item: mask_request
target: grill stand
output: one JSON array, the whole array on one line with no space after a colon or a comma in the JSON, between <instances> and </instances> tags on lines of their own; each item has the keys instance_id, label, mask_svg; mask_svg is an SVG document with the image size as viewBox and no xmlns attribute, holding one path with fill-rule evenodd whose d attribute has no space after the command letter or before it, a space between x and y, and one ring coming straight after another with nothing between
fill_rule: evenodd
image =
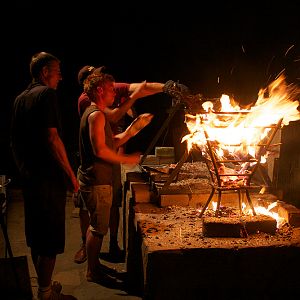
<instances>
[{"instance_id":1,"label":"grill stand","mask_svg":"<svg viewBox=\"0 0 300 300\"><path fill-rule=\"evenodd\" d=\"M199 216L202 217L209 204L210 203L215 192L219 193L218 194L218 198L216 210L215 215L217 218L220 214L220 207L222 192L230 191L235 191L238 193L238 197L240 214L242 214L242 199L245 193L249 205L255 217L256 213L250 196L249 190L254 189L260 187L251 184L251 180L256 171L259 170L264 182L266 183L266 180L261 171L262 166L260 162L262 156L269 150L272 141L276 133L281 126L282 119L275 125L263 128L271 128L271 132L265 144L258 144L259 148L256 155L256 158L241 160L221 160L217 158L216 152L209 138L207 131L204 130L206 141L207 155L203 155L208 168L211 178L211 182L212 190L210 195ZM232 174L220 174L218 166L222 164L229 163L233 163L239 163L243 162L248 164L253 163L255 164L253 168L250 172L244 172L238 175L246 178L245 184L238 186L224 186L220 177L233 176Z\"/></svg>"},{"instance_id":2,"label":"grill stand","mask_svg":"<svg viewBox=\"0 0 300 300\"><path fill-rule=\"evenodd\" d=\"M242 214L242 201L245 195L253 214L255 217L256 213L248 190L260 188L261 186L251 184L251 180L257 171L267 187L272 183L265 175L262 171L262 165L260 164L261 158L269 149L272 146L278 146L271 144L276 133L281 127L282 119L280 119L276 125L272 125L264 128L271 128L271 134L270 132L266 143L262 143L257 145L259 148L255 158L240 160L222 160L218 159L214 148L209 138L207 131L204 131L206 139L206 155L203 156L211 177L211 185L212 189L208 199L203 208L199 216L202 217L216 192L218 193L217 205L215 215L217 218L220 214L220 207L222 195L223 192L232 191L236 191L238 195L238 199L240 214ZM230 174L220 174L218 166L225 163L249 163L256 163L251 171L236 175ZM182 166L189 156L188 150L186 150L167 180L160 190L160 194L174 181ZM243 176L247 178L245 184L240 186L223 186L221 178L227 176ZM224 114L229 115L235 113L215 113L218 114Z\"/></svg>"}]
</instances>

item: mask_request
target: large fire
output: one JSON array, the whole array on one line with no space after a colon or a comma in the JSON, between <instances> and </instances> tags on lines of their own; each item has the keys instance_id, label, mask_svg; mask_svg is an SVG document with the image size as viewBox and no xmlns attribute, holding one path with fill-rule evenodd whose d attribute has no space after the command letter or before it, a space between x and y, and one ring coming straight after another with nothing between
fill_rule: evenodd
<instances>
[{"instance_id":1,"label":"large fire","mask_svg":"<svg viewBox=\"0 0 300 300\"><path fill-rule=\"evenodd\" d=\"M253 157L257 157L257 148L263 141L271 130L270 126L280 122L280 126L288 125L292 121L300 120L300 114L298 110L299 101L294 98L299 95L299 91L294 85L287 85L283 74L265 89L261 89L258 94L258 98L254 105L247 109L243 109L225 94L220 99L221 107L217 112L214 108L214 104L208 101L201 104L205 112L194 115L186 114L186 123L190 133L183 138L182 141L187 141L189 151L195 145L205 152L207 143L206 132L209 140L218 144L217 150L217 154L220 158L226 155L240 158L249 155ZM266 157L262 155L262 160Z\"/></svg>"},{"instance_id":2,"label":"large fire","mask_svg":"<svg viewBox=\"0 0 300 300\"><path fill-rule=\"evenodd\" d=\"M189 151L194 147L200 149L206 161L212 177L212 183L215 188L226 189L226 187L242 187L247 189L250 185L250 180L257 167L266 162L268 156L277 150L273 148L279 147L280 143L272 144L272 141L278 129L288 125L292 121L296 121L300 119L300 113L298 109L299 103L296 99L299 95L299 90L294 84L287 85L284 75L280 75L276 80L271 83L268 87L260 90L257 99L252 106L245 109L241 107L232 99L226 95L222 95L218 104L207 101L202 104L203 111L195 115L186 114L186 123L190 133L181 140L186 141ZM254 209L260 214L270 215L280 223L278 216L274 216L269 209L259 208Z\"/></svg>"}]
</instances>

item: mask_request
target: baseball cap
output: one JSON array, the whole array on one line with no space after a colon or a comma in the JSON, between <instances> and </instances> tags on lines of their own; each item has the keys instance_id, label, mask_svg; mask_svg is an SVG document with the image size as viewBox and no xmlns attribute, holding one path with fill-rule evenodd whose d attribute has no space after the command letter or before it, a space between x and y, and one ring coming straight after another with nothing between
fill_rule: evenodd
<instances>
[{"instance_id":1,"label":"baseball cap","mask_svg":"<svg viewBox=\"0 0 300 300\"><path fill-rule=\"evenodd\" d=\"M93 66L87 65L83 67L82 67L78 73L78 82L80 86L83 86L84 81L90 74L94 73L98 74L102 72L106 68L103 66L97 68Z\"/></svg>"}]
</instances>

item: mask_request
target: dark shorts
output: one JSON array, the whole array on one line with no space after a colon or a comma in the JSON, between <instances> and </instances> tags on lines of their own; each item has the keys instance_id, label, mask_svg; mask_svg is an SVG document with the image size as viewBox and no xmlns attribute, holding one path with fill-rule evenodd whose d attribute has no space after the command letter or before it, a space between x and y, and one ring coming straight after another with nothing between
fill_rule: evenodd
<instances>
[{"instance_id":1,"label":"dark shorts","mask_svg":"<svg viewBox=\"0 0 300 300\"><path fill-rule=\"evenodd\" d=\"M25 220L25 232L27 245L36 253L39 255L53 256L64 252L65 242L65 215L66 195L67 191L64 183L53 180L53 181L39 178L37 179L26 180L24 184L23 189Z\"/></svg>"}]
</instances>

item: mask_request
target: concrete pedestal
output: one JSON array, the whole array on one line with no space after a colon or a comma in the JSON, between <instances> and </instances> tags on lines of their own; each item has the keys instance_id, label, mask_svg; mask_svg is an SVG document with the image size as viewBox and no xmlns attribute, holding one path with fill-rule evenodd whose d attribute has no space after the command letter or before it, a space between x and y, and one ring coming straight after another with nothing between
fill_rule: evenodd
<instances>
[{"instance_id":1,"label":"concrete pedestal","mask_svg":"<svg viewBox=\"0 0 300 300\"><path fill-rule=\"evenodd\" d=\"M130 237L128 252L127 269L132 282L132 286L139 284L145 299L267 299L280 290L286 295L292 295L299 290L298 277L292 274L297 274L300 267L300 228L284 229L274 235L264 233L254 234L245 238L207 238L202 235L202 222L194 209L181 207L169 208L158 208L152 204L138 204L131 208L131 213L129 221Z\"/></svg>"}]
</instances>

